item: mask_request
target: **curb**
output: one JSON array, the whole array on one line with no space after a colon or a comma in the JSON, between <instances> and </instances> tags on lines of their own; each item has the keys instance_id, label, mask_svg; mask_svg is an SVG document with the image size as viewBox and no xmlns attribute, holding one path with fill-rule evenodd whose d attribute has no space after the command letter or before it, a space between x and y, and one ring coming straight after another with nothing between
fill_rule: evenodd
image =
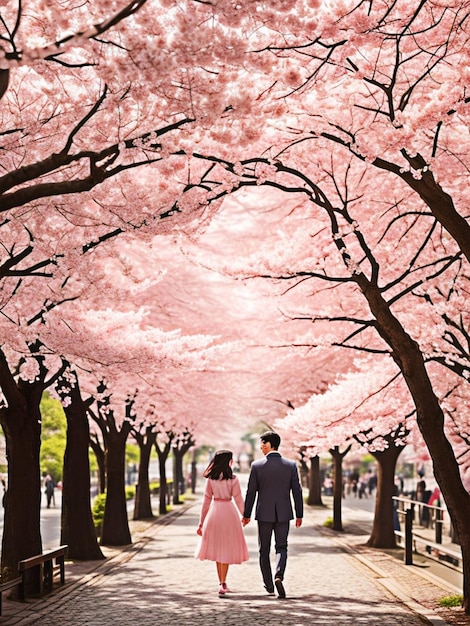
<instances>
[{"instance_id":1,"label":"curb","mask_svg":"<svg viewBox=\"0 0 470 626\"><path fill-rule=\"evenodd\" d=\"M421 617L425 622L434 626L445 626L450 624L432 610L424 606L409 596L395 578L391 576L352 546L340 538L325 531L324 527L316 525L316 529L321 534L329 538L340 547L345 552L376 574L376 580L395 597L412 611ZM413 574L427 580L436 586L448 591L455 592L455 587L438 580L431 576L423 573L418 570L414 570Z\"/></svg>"}]
</instances>

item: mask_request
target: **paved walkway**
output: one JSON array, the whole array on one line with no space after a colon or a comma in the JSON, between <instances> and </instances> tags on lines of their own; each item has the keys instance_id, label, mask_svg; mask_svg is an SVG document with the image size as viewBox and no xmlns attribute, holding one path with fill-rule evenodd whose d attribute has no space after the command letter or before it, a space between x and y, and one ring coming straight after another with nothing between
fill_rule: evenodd
<instances>
[{"instance_id":1,"label":"paved walkway","mask_svg":"<svg viewBox=\"0 0 470 626\"><path fill-rule=\"evenodd\" d=\"M411 589L431 605L438 595L443 596L449 592L418 576L385 554L353 546L364 543L360 533L338 536L321 528L329 512L307 506L305 522L300 529L291 528L288 565L285 584L288 598L283 601L265 594L258 567L256 525L253 521L245 530L250 552L250 562L230 568L228 582L233 593L219 599L215 563L197 561L192 557L198 538L195 532L201 503L198 497L169 516L168 523L131 522L134 544L126 549L106 549L107 560L103 562L68 564L65 587L42 599L32 599L23 604L4 599L4 614L0 619L0 626L24 626L32 624L43 626L121 626L132 624L143 626L187 625L192 626L317 626L327 625L416 626L428 623L442 626L447 623L435 613L413 599ZM389 569L398 568L394 574Z\"/></svg>"}]
</instances>

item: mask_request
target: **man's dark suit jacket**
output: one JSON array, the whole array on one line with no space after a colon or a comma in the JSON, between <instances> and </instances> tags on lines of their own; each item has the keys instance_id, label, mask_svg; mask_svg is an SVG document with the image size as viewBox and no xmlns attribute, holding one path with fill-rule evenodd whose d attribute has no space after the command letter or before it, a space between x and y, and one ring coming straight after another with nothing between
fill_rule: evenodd
<instances>
[{"instance_id":1,"label":"man's dark suit jacket","mask_svg":"<svg viewBox=\"0 0 470 626\"><path fill-rule=\"evenodd\" d=\"M272 452L262 459L252 463L250 473L245 502L244 517L250 518L256 496L258 494L255 516L256 520L268 522L285 522L294 518L291 499L291 492L294 500L296 518L303 518L303 499L297 466L295 462L285 459L277 452Z\"/></svg>"}]
</instances>

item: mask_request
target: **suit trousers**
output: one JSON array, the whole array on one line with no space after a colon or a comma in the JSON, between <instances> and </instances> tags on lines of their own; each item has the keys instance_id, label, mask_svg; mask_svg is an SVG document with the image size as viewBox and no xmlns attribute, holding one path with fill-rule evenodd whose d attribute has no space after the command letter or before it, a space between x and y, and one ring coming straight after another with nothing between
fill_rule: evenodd
<instances>
[{"instance_id":1,"label":"suit trousers","mask_svg":"<svg viewBox=\"0 0 470 626\"><path fill-rule=\"evenodd\" d=\"M287 561L287 551L289 527L289 521L281 522L265 522L258 520L259 562L264 584L267 590L273 590L274 586L270 560L270 554L272 535L274 532L275 542L276 562L275 577L283 580Z\"/></svg>"}]
</instances>

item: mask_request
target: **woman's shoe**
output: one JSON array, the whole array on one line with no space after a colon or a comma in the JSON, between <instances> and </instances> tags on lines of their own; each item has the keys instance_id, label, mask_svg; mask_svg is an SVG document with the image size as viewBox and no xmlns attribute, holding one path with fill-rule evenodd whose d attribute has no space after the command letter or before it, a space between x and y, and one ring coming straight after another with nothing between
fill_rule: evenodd
<instances>
[{"instance_id":1,"label":"woman's shoe","mask_svg":"<svg viewBox=\"0 0 470 626\"><path fill-rule=\"evenodd\" d=\"M221 596L225 595L226 591L227 591L225 583L220 583L219 587L219 591L218 592L219 596Z\"/></svg>"},{"instance_id":2,"label":"woman's shoe","mask_svg":"<svg viewBox=\"0 0 470 626\"><path fill-rule=\"evenodd\" d=\"M222 583L222 585L224 588L226 593L230 593L231 591L228 587L226 583Z\"/></svg>"}]
</instances>

